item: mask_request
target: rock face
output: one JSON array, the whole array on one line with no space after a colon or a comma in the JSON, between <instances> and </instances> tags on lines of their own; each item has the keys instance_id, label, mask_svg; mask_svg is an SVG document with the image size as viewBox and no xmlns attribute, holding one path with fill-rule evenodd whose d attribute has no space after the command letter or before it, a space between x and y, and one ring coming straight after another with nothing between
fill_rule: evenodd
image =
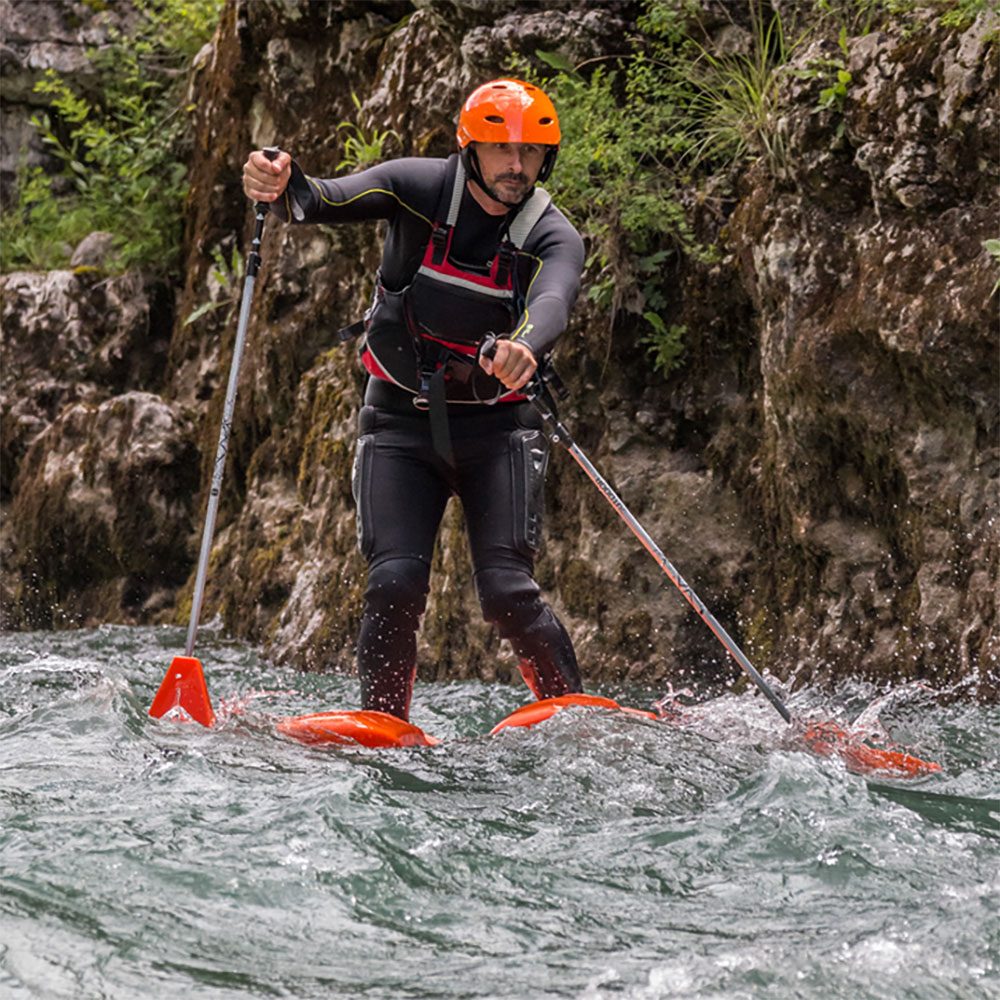
<instances>
[{"instance_id":1,"label":"rock face","mask_svg":"<svg viewBox=\"0 0 1000 1000\"><path fill-rule=\"evenodd\" d=\"M997 107L990 95L997 69L996 20L983 17L964 34L909 40L873 33L850 46L851 85L842 110L842 140L831 148L819 140L834 131L836 112L790 116L790 153L783 180L748 191L734 219L734 239L742 245L741 272L758 314L763 398L758 492L768 526L767 551L773 556L769 605L785 609L781 644L804 664L803 674L857 671L946 678L997 665L998 434L995 269L982 243L996 233ZM793 108L809 108L810 89L800 83L790 96Z\"/></svg>"},{"instance_id":2,"label":"rock face","mask_svg":"<svg viewBox=\"0 0 1000 1000\"><path fill-rule=\"evenodd\" d=\"M44 274L17 272L0 278L4 359L0 388L4 584L3 627L77 624L97 620L138 620L173 603L174 591L189 571L192 510L198 490L198 461L190 415L180 406L138 389L161 386L173 315L160 284L144 282L136 273L105 279L91 272L52 271Z\"/></svg>"},{"instance_id":3,"label":"rock face","mask_svg":"<svg viewBox=\"0 0 1000 1000\"><path fill-rule=\"evenodd\" d=\"M68 406L77 402L96 402L129 388L154 386L162 377L173 314L163 297L163 289L134 274L105 279L90 272L55 271L46 273L16 272L0 277L0 318L3 330L4 363L0 378L0 418L3 424L0 461L3 500L9 500L19 467L30 444Z\"/></svg>"},{"instance_id":4,"label":"rock face","mask_svg":"<svg viewBox=\"0 0 1000 1000\"><path fill-rule=\"evenodd\" d=\"M996 235L996 22L984 14L971 28L848 39L849 86L842 107L818 110L820 80L789 74L783 104L784 160L747 171L728 219L703 221L725 250L719 264L685 263L667 289L689 336L683 368L668 380L651 371L637 332L582 302L557 354L572 395L562 414L581 446L759 668L802 681L855 674L967 681L982 694L996 693L998 655L998 429L995 272L981 242ZM510 51L562 51L576 61L617 51L635 13L629 5L496 3L233 3L226 6L217 36L193 75L198 124L184 274L165 362L150 366L137 346L147 336L166 352L166 331L137 333L155 309L110 283L78 293L83 277L9 275L4 280L4 383L5 584L12 623L46 624L45 608L55 606L72 619L184 617L197 543L198 515L213 461L241 282L212 276L214 254L245 250L251 218L238 183L247 150L277 141L316 174L334 174L342 156L337 122L395 130L387 151L440 155L451 149L454 111L471 85L500 72ZM376 226L291 229L271 220L266 230L204 614L220 613L229 630L305 667L350 669L365 571L356 551L350 473L363 374L332 334L364 309L379 253ZM587 681L728 681L735 672L715 640L567 455L555 455L548 484L547 543L537 574L574 637ZM514 658L479 619L459 510L450 509L442 529L420 647L421 677L508 677ZM220 306L187 325L183 321L208 300ZM66 525L63 541L46 539L53 522ZM798 67L824 53L802 52Z\"/></svg>"},{"instance_id":5,"label":"rock face","mask_svg":"<svg viewBox=\"0 0 1000 1000\"><path fill-rule=\"evenodd\" d=\"M68 406L33 442L20 469L11 516L20 588L14 595L23 623L48 627L78 623L107 615L148 617L173 602L173 593L189 572L192 504L197 490L197 462L189 424L184 416L153 393L131 392L96 404L81 402Z\"/></svg>"}]
</instances>

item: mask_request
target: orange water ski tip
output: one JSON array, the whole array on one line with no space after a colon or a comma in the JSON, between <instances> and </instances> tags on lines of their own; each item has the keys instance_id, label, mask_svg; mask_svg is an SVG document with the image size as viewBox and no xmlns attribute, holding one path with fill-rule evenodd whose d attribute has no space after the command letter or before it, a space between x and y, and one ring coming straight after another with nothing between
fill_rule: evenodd
<instances>
[{"instance_id":1,"label":"orange water ski tip","mask_svg":"<svg viewBox=\"0 0 1000 1000\"><path fill-rule=\"evenodd\" d=\"M658 718L655 714L646 711L624 707L611 699L593 695L581 694L570 694L541 700L520 707L492 728L490 735L494 735L507 728L520 727L529 728L550 718L562 709L570 707L594 707L634 714L653 719Z\"/></svg>"},{"instance_id":2,"label":"orange water ski tip","mask_svg":"<svg viewBox=\"0 0 1000 1000\"><path fill-rule=\"evenodd\" d=\"M285 718L279 721L276 727L279 732L300 742L310 744L348 744L355 743L370 748L436 746L440 740L425 733L421 729L390 714L377 711L333 711Z\"/></svg>"},{"instance_id":3,"label":"orange water ski tip","mask_svg":"<svg viewBox=\"0 0 1000 1000\"><path fill-rule=\"evenodd\" d=\"M181 722L197 722L206 727L214 726L215 718L201 663L196 657L179 656L174 658L153 700L148 713L151 717Z\"/></svg>"}]
</instances>

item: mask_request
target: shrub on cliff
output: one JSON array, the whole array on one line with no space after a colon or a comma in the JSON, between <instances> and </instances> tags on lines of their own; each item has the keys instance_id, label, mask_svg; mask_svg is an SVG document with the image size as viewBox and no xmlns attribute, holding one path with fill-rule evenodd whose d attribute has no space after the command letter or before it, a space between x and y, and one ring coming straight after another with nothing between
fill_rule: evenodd
<instances>
[{"instance_id":1,"label":"shrub on cliff","mask_svg":"<svg viewBox=\"0 0 1000 1000\"><path fill-rule=\"evenodd\" d=\"M558 52L536 52L543 72L520 56L511 61L511 70L543 85L559 107L564 139L558 167L550 183L559 203L588 239L588 297L609 313L611 325L621 313L632 314L656 368L668 375L682 363L685 328L678 323L677 303L669 301L671 285L664 273L685 256L707 264L722 258L713 240L733 203L736 177L755 161L762 161L761 177L781 178L788 170L783 100L790 79L812 77L817 87L816 113L828 111L829 145L839 142L843 131L842 109L852 80L847 68L847 38L908 18L905 34L931 30L935 22L956 30L967 26L988 8L991 0L823 0L789 6L753 0L719 7L696 0L647 0L637 21L637 34L624 40L623 52L574 65ZM798 57L808 43L830 41L833 55L802 62ZM697 227L697 216L714 218L715 225Z\"/></svg>"},{"instance_id":2,"label":"shrub on cliff","mask_svg":"<svg viewBox=\"0 0 1000 1000\"><path fill-rule=\"evenodd\" d=\"M114 32L110 45L87 53L97 75L97 86L84 92L52 70L34 88L48 99L48 106L32 122L62 167L52 178L40 168L20 172L17 205L4 215L0 235L0 265L4 271L23 268L46 269L66 266L74 246L91 231L104 230L113 233L116 253L110 266L113 271L141 265L165 272L176 266L181 237L181 213L186 190L185 152L191 107L185 103L188 65L214 30L223 0L134 0L136 23L132 33Z\"/></svg>"}]
</instances>

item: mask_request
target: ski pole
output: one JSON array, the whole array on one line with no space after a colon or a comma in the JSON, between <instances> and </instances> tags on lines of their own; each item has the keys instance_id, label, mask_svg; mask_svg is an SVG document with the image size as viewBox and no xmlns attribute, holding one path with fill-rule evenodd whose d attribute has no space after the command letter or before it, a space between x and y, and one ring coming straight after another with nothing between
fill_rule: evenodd
<instances>
[{"instance_id":1,"label":"ski pole","mask_svg":"<svg viewBox=\"0 0 1000 1000\"><path fill-rule=\"evenodd\" d=\"M783 702L755 668L742 650L661 550L652 538L575 442L565 425L559 420L554 403L541 374L536 373L522 391L540 414L551 440L565 448L615 511L635 535L685 599L698 614L731 656L768 699L787 724L792 724L792 716ZM498 339L488 334L480 349L480 355L493 359Z\"/></svg>"},{"instance_id":2,"label":"ski pole","mask_svg":"<svg viewBox=\"0 0 1000 1000\"><path fill-rule=\"evenodd\" d=\"M241 363L244 350L255 281L261 261L260 249L268 205L258 201L255 205L255 226L246 266L246 271L236 336L203 530L184 656L175 658L150 707L149 714L154 717L160 717L175 707L183 708L192 718L206 726L213 725L214 716L200 663L193 655L207 577L208 568L231 430ZM275 160L281 151L276 147L267 147L262 151L269 160Z\"/></svg>"}]
</instances>

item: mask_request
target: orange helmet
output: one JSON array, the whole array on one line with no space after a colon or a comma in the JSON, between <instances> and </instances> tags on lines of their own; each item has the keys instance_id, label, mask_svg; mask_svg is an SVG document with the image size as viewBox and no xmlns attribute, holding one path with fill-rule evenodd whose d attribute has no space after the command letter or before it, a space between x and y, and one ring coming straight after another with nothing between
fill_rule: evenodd
<instances>
[{"instance_id":1,"label":"orange helmet","mask_svg":"<svg viewBox=\"0 0 1000 1000\"><path fill-rule=\"evenodd\" d=\"M548 147L537 180L544 183L553 168L561 137L557 114L551 101L538 87L520 80L504 78L491 81L479 87L470 94L461 110L456 134L463 163L473 180L493 199L501 200L485 183L472 142L536 143Z\"/></svg>"},{"instance_id":2,"label":"orange helmet","mask_svg":"<svg viewBox=\"0 0 1000 1000\"><path fill-rule=\"evenodd\" d=\"M551 101L537 86L515 79L497 79L478 87L466 100L461 110L457 131L458 146L463 149L472 141L487 142L535 143L548 146L558 146L561 137L557 114Z\"/></svg>"}]
</instances>

